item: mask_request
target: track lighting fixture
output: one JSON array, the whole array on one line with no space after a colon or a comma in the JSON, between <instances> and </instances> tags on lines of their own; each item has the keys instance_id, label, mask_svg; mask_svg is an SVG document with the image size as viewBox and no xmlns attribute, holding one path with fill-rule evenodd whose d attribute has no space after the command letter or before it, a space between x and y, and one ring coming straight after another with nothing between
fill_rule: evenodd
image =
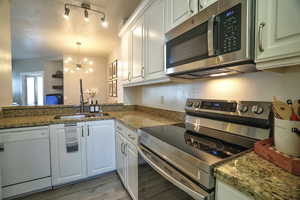
<instances>
[{"instance_id":1,"label":"track lighting fixture","mask_svg":"<svg viewBox=\"0 0 300 200\"><path fill-rule=\"evenodd\" d=\"M90 4L86 3L82 3L79 7L79 5L77 5L66 3L65 6L64 18L67 19L69 18L70 12L70 7L72 7L84 9L84 19L87 23L89 20L89 12L92 12L96 14L101 15L101 23L104 28L108 27L108 22L106 20L106 16L104 12L98 10L92 9Z\"/></svg>"}]
</instances>

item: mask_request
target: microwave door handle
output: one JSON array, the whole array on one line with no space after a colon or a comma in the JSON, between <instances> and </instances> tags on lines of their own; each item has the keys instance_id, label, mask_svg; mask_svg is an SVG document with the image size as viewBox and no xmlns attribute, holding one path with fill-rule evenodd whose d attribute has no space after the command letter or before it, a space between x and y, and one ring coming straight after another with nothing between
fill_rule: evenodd
<instances>
[{"instance_id":1,"label":"microwave door handle","mask_svg":"<svg viewBox=\"0 0 300 200\"><path fill-rule=\"evenodd\" d=\"M215 17L214 15L210 17L208 21L208 30L207 34L208 48L208 55L211 56L215 55L214 42L214 25Z\"/></svg>"},{"instance_id":2,"label":"microwave door handle","mask_svg":"<svg viewBox=\"0 0 300 200\"><path fill-rule=\"evenodd\" d=\"M139 145L138 148L138 152L143 159L157 172L166 179L191 196L196 200L208 200L210 199L210 195L205 191L175 169L167 163L151 152L143 147Z\"/></svg>"}]
</instances>

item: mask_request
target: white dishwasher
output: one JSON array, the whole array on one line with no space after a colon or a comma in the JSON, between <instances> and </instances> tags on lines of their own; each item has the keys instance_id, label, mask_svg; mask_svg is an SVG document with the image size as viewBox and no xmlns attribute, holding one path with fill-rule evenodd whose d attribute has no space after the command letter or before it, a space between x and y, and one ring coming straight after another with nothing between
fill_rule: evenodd
<instances>
[{"instance_id":1,"label":"white dishwasher","mask_svg":"<svg viewBox=\"0 0 300 200\"><path fill-rule=\"evenodd\" d=\"M0 130L0 167L2 170L2 192L3 198L6 198L30 192L43 189L51 186L50 161L49 127L34 127L32 128L24 128Z\"/></svg>"}]
</instances>

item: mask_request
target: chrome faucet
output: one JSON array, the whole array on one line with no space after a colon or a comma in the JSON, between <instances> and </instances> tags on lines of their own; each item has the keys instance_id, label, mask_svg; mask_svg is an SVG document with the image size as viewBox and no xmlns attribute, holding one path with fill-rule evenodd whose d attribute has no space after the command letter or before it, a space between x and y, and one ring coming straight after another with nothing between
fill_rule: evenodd
<instances>
[{"instance_id":1,"label":"chrome faucet","mask_svg":"<svg viewBox=\"0 0 300 200\"><path fill-rule=\"evenodd\" d=\"M83 113L84 111L84 105L88 102L84 102L83 88L82 83L82 79L80 79L80 113Z\"/></svg>"}]
</instances>

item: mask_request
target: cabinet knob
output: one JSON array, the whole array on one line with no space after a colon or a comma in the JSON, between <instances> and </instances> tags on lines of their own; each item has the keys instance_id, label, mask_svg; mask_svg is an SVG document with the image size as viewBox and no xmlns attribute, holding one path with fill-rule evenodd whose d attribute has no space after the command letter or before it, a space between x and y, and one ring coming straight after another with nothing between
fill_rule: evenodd
<instances>
[{"instance_id":1,"label":"cabinet knob","mask_svg":"<svg viewBox=\"0 0 300 200\"><path fill-rule=\"evenodd\" d=\"M4 149L4 144L1 143L0 146L0 152L4 152L5 148Z\"/></svg>"}]
</instances>

